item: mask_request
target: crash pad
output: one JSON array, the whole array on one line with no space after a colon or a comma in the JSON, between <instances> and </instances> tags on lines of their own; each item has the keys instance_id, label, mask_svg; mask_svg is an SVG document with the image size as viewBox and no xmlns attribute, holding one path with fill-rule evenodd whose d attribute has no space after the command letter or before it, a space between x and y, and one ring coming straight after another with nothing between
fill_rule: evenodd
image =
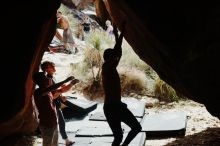
<instances>
[{"instance_id":1,"label":"crash pad","mask_svg":"<svg viewBox=\"0 0 220 146\"><path fill-rule=\"evenodd\" d=\"M144 132L146 132L147 136L166 136L175 135L184 136L185 134L187 123L187 115L183 112L159 112L161 113L147 114L144 116L142 122L141 120L142 130Z\"/></svg>"},{"instance_id":2,"label":"crash pad","mask_svg":"<svg viewBox=\"0 0 220 146\"><path fill-rule=\"evenodd\" d=\"M72 98L68 98L68 99L65 104L65 107L63 108L62 109L63 114L65 119L69 120L70 119L76 117L85 116L83 115L87 114L95 109L96 109L97 105L97 102L90 101L85 99Z\"/></svg>"},{"instance_id":3,"label":"crash pad","mask_svg":"<svg viewBox=\"0 0 220 146\"><path fill-rule=\"evenodd\" d=\"M133 113L136 118L140 121L140 120L144 115L146 111L145 110L145 103L137 99L129 97L125 98L122 98L122 102L126 103L129 110ZM89 120L98 121L106 121L106 120L103 110L103 104L98 105L102 107L97 108L97 110L96 110L92 113L91 114Z\"/></svg>"}]
</instances>

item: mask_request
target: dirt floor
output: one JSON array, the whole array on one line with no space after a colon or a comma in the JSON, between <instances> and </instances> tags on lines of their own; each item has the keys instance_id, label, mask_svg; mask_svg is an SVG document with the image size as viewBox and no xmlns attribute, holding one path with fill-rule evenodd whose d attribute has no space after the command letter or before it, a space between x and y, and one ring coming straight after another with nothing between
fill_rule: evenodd
<instances>
[{"instance_id":1,"label":"dirt floor","mask_svg":"<svg viewBox=\"0 0 220 146\"><path fill-rule=\"evenodd\" d=\"M201 132L191 135L189 135L183 138L177 139L177 140L166 145L167 146L219 146L220 144L220 129L219 127L217 128L208 128L205 130Z\"/></svg>"}]
</instances>

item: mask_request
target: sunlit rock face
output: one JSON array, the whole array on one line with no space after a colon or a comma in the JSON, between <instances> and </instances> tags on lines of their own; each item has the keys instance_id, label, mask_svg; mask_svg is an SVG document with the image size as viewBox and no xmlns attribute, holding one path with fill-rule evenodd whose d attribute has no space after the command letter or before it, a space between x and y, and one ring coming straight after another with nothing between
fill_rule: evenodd
<instances>
[{"instance_id":1,"label":"sunlit rock face","mask_svg":"<svg viewBox=\"0 0 220 146\"><path fill-rule=\"evenodd\" d=\"M219 110L220 100L218 94L220 90L220 72L218 68L220 65L219 57L220 39L220 5L216 3L206 2L205 4L201 3L194 5L185 1L181 2L177 1L170 4L166 1L153 1L101 0L96 0L95 3L100 5L97 7L97 13L100 18L106 20L109 15L111 19L121 31L122 22L126 22L125 38L133 48L136 53L159 74L161 78L171 85L180 92L194 100L205 104L210 113L220 118L220 108ZM10 6L10 11L3 11L1 18L3 20L1 24L2 32L1 44L4 44L1 50L2 58L1 57L2 70L1 74L2 78L0 116L0 140L15 133L28 133L33 131L36 127L36 118L33 112L32 98L33 88L33 84L31 78L33 72L37 71L44 52L54 35L56 24L56 11L60 5L60 0L45 0L19 1L4 1L4 6Z\"/></svg>"},{"instance_id":2,"label":"sunlit rock face","mask_svg":"<svg viewBox=\"0 0 220 146\"><path fill-rule=\"evenodd\" d=\"M194 100L205 104L210 113L220 118L220 98L219 94L220 88L220 72L218 68L220 65L219 57L220 41L220 5L213 2L207 2L194 5L190 2L185 1L168 3L167 1L130 1L122 0L118 1L108 0L104 0L105 6L113 21L121 30L121 25L125 20L126 24L126 28L125 37L139 57L152 67L159 75L164 80L180 92Z\"/></svg>"}]
</instances>

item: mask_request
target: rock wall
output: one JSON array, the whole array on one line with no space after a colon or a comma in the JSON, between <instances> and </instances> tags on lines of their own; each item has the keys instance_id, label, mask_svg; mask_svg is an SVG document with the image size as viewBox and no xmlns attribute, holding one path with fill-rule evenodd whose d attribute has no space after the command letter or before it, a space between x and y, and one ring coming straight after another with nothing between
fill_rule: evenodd
<instances>
[{"instance_id":1,"label":"rock wall","mask_svg":"<svg viewBox=\"0 0 220 146\"><path fill-rule=\"evenodd\" d=\"M121 25L125 20L126 24L125 38L130 44L136 53L159 74L159 76L177 90L192 99L201 103L205 104L209 112L215 116L220 117L220 99L218 93L220 90L220 72L218 68L220 65L219 57L220 39L220 5L216 3L207 1L204 3L200 2L195 5L186 1L179 1L170 3L166 1L147 1L105 0L104 6L101 0L94 2L99 5L96 12L100 12L100 19L107 20L104 17L110 16L112 21L121 29ZM1 54L6 56L1 58L2 76L3 80L1 99L2 104L0 107L0 140L10 135L17 133L29 133L36 129L36 118L33 112L32 95L34 86L31 79L32 74L37 71L44 52L54 35L56 24L56 11L60 5L60 0L44 0L22 1L11 0L4 2L4 6L8 7L9 11L2 12L2 34L1 44L4 44L1 50Z\"/></svg>"},{"instance_id":2,"label":"rock wall","mask_svg":"<svg viewBox=\"0 0 220 146\"><path fill-rule=\"evenodd\" d=\"M10 135L18 133L29 133L34 131L36 127L36 118L33 111L32 99L33 87L33 83L31 78L33 72L38 71L38 67L41 61L44 51L48 45L51 41L55 33L56 23L56 11L60 5L60 0L47 0L21 1L13 1L8 1L3 4L11 10L9 11L2 12L2 18L3 22L1 24L3 29L2 34L1 44L5 46L1 50L2 55L5 55L1 59L1 65L3 70L2 75L3 78L1 91L3 91L1 95L0 118L0 140Z\"/></svg>"}]
</instances>

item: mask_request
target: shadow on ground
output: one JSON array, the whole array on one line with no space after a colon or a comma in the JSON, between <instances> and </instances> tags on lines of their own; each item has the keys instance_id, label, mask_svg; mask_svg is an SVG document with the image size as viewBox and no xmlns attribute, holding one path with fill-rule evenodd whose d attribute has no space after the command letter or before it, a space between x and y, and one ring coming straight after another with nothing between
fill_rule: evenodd
<instances>
[{"instance_id":1,"label":"shadow on ground","mask_svg":"<svg viewBox=\"0 0 220 146\"><path fill-rule=\"evenodd\" d=\"M190 146L188 145L195 146L219 146L220 144L220 128L208 128L208 129L199 133L196 133L196 134L178 138L174 141L164 146ZM25 136L19 135L15 135L10 137L9 137L0 142L0 146L34 146L34 142L36 138L36 136L30 135ZM158 140L158 137L157 138Z\"/></svg>"},{"instance_id":2,"label":"shadow on ground","mask_svg":"<svg viewBox=\"0 0 220 146\"><path fill-rule=\"evenodd\" d=\"M188 145L195 146L220 146L220 128L208 128L208 129L196 134L183 137L184 138L179 138L176 140L172 142L167 144L166 146L190 146Z\"/></svg>"}]
</instances>

